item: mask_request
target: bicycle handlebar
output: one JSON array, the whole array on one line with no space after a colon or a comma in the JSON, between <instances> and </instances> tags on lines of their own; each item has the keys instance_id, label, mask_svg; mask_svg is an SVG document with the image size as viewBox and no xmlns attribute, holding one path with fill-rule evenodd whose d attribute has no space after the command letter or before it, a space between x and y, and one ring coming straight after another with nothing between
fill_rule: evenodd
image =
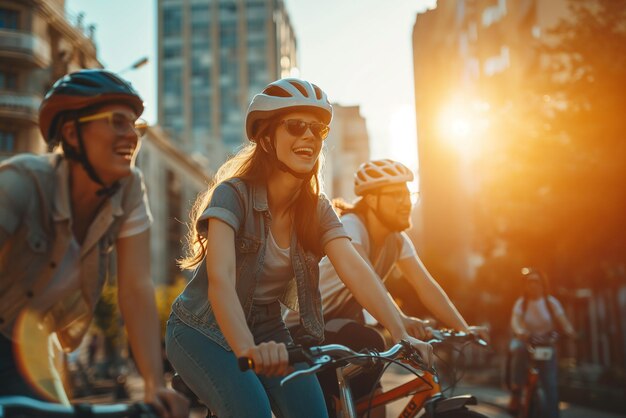
<instances>
[{"instance_id":1,"label":"bicycle handlebar","mask_svg":"<svg viewBox=\"0 0 626 418\"><path fill-rule=\"evenodd\" d=\"M50 403L22 396L10 396L6 397L0 397L0 418L6 418L17 417L24 418L28 417L47 418L153 418L160 418L152 406L144 403L98 405L82 404L74 404L69 406L55 403Z\"/></svg>"},{"instance_id":2,"label":"bicycle handlebar","mask_svg":"<svg viewBox=\"0 0 626 418\"><path fill-rule=\"evenodd\" d=\"M283 378L280 385L282 385L293 378L302 375L311 374L316 372L323 367L337 362L344 361L364 366L376 364L381 361L394 361L400 358L409 360L423 370L435 374L435 370L426 366L417 352L408 341L402 340L386 351L380 353L374 350L365 350L357 352L343 345L333 344L306 348L299 346L288 347L289 365L301 362L307 363L310 368L293 372ZM466 332L441 329L429 329L432 337L428 342L432 344L473 342L484 347L488 345L486 341L481 338ZM242 356L238 361L240 370L245 371L254 368L254 363L252 359Z\"/></svg>"}]
</instances>

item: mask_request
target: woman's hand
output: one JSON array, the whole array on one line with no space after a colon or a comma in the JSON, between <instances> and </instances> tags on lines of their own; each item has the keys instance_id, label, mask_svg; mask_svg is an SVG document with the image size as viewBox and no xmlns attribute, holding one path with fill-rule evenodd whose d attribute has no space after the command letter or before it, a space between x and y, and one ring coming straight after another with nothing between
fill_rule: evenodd
<instances>
[{"instance_id":1,"label":"woman's hand","mask_svg":"<svg viewBox=\"0 0 626 418\"><path fill-rule=\"evenodd\" d=\"M421 358L423 362L428 368L432 368L433 364L433 349L432 345L423 341L417 339L413 337L408 336L403 339L409 342L414 349L416 349Z\"/></svg>"},{"instance_id":2,"label":"woman's hand","mask_svg":"<svg viewBox=\"0 0 626 418\"><path fill-rule=\"evenodd\" d=\"M413 337L422 340L427 339L432 334L428 331L429 321L419 319L419 318L403 315L402 320L404 326L408 334Z\"/></svg>"},{"instance_id":3,"label":"woman's hand","mask_svg":"<svg viewBox=\"0 0 626 418\"><path fill-rule=\"evenodd\" d=\"M254 346L242 352L240 356L251 358L254 363L254 369L255 373L264 375L268 377L286 375L290 370L288 359L288 353L285 343L278 343L273 341L269 341Z\"/></svg>"}]
</instances>

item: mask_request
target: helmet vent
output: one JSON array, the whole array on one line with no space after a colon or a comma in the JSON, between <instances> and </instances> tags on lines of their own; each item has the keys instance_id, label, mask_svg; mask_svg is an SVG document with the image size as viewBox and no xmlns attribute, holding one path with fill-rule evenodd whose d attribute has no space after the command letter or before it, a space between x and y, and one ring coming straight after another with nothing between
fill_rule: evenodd
<instances>
[{"instance_id":1,"label":"helmet vent","mask_svg":"<svg viewBox=\"0 0 626 418\"><path fill-rule=\"evenodd\" d=\"M313 86L316 96L317 99L320 100L322 99L322 95L323 95L322 91L318 86L314 85Z\"/></svg>"},{"instance_id":2,"label":"helmet vent","mask_svg":"<svg viewBox=\"0 0 626 418\"><path fill-rule=\"evenodd\" d=\"M103 72L104 77L105 76L115 83L121 85L126 85L126 83L120 79L120 78L115 75L108 72Z\"/></svg>"},{"instance_id":3,"label":"helmet vent","mask_svg":"<svg viewBox=\"0 0 626 418\"><path fill-rule=\"evenodd\" d=\"M280 97L291 97L291 94L285 90L280 87L273 85L271 85L263 91L263 94L265 94L269 96Z\"/></svg>"},{"instance_id":4,"label":"helmet vent","mask_svg":"<svg viewBox=\"0 0 626 418\"><path fill-rule=\"evenodd\" d=\"M300 84L295 82L290 82L290 84L294 86L297 90L298 89L301 94L305 97L309 97L309 95L305 88Z\"/></svg>"},{"instance_id":5,"label":"helmet vent","mask_svg":"<svg viewBox=\"0 0 626 418\"><path fill-rule=\"evenodd\" d=\"M83 86L88 87L93 87L95 88L100 87L100 84L88 78L84 77L76 77L70 82L72 83Z\"/></svg>"},{"instance_id":6,"label":"helmet vent","mask_svg":"<svg viewBox=\"0 0 626 418\"><path fill-rule=\"evenodd\" d=\"M373 170L368 170L367 172L368 176L375 179L383 177L382 176L382 175L379 171Z\"/></svg>"}]
</instances>

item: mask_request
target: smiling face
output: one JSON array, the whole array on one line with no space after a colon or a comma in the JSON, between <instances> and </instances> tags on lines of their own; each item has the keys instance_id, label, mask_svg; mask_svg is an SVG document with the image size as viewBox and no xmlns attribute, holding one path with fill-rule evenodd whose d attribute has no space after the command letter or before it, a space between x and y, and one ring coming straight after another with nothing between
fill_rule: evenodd
<instances>
[{"instance_id":1,"label":"smiling face","mask_svg":"<svg viewBox=\"0 0 626 418\"><path fill-rule=\"evenodd\" d=\"M319 139L312 131L310 126L307 126L303 133L298 135L290 131L286 121L301 121L307 124L321 122L314 114L305 112L294 112L286 114L281 118L282 121L277 127L275 134L275 145L277 158L291 169L299 173L308 173L313 169L317 161L322 148L323 140Z\"/></svg>"},{"instance_id":2,"label":"smiling face","mask_svg":"<svg viewBox=\"0 0 626 418\"><path fill-rule=\"evenodd\" d=\"M111 184L131 174L131 168L134 164L134 160L139 147L139 137L137 131L131 127L137 118L132 108L122 104L110 104L100 108L94 114L81 118L89 121L79 123L86 154L95 171L105 184ZM76 137L70 134L66 138L74 148L78 149Z\"/></svg>"},{"instance_id":3,"label":"smiling face","mask_svg":"<svg viewBox=\"0 0 626 418\"><path fill-rule=\"evenodd\" d=\"M371 209L375 211L377 218L391 231L399 232L410 228L411 224L410 220L412 204L411 205L410 193L406 183L383 186L366 195L367 202Z\"/></svg>"}]
</instances>

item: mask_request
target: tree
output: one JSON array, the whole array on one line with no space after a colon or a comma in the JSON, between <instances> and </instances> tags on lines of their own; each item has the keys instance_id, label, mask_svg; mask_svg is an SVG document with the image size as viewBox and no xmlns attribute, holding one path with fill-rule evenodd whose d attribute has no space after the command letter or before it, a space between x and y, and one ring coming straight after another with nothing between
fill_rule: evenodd
<instances>
[{"instance_id":1,"label":"tree","mask_svg":"<svg viewBox=\"0 0 626 418\"><path fill-rule=\"evenodd\" d=\"M487 261L478 272L477 285L488 292L501 292L502 305L493 309L502 314L519 287L507 285L511 277L519 277L520 264L531 264L548 272L555 288L606 287L626 278L626 186L626 118L623 114L626 107L626 23L626 0L569 0L569 13L537 44L536 65L527 75L526 82L500 109L494 131L494 152L488 152L476 165L484 180L480 197L475 203L477 234L476 246ZM498 277L494 277L492 268L497 268Z\"/></svg>"}]
</instances>

